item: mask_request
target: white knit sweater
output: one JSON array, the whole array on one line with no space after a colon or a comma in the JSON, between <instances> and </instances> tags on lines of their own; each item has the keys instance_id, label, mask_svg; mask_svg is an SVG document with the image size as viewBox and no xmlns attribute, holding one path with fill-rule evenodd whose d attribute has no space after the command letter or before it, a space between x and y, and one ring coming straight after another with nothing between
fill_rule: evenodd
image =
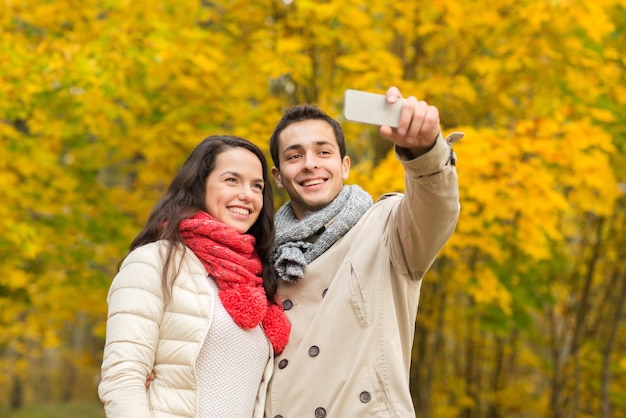
<instances>
[{"instance_id":1,"label":"white knit sweater","mask_svg":"<svg viewBox=\"0 0 626 418\"><path fill-rule=\"evenodd\" d=\"M214 294L213 321L196 361L196 369L198 380L198 418L233 418L238 417L247 418L253 416L257 392L267 363L270 357L269 342L260 326L249 330L244 330L235 323L222 304L217 294L218 289L214 281L208 278Z\"/></svg>"}]
</instances>

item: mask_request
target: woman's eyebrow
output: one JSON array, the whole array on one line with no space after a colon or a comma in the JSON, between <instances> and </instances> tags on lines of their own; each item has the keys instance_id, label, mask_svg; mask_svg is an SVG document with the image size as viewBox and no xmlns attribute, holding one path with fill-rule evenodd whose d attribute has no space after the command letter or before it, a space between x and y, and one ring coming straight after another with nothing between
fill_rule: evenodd
<instances>
[{"instance_id":1,"label":"woman's eyebrow","mask_svg":"<svg viewBox=\"0 0 626 418\"><path fill-rule=\"evenodd\" d=\"M230 170L227 170L223 172L222 171L221 176L227 175L231 175L238 178L242 178L243 176L238 172ZM260 178L253 179L252 181L257 182L263 182L264 184L264 180L261 176Z\"/></svg>"}]
</instances>

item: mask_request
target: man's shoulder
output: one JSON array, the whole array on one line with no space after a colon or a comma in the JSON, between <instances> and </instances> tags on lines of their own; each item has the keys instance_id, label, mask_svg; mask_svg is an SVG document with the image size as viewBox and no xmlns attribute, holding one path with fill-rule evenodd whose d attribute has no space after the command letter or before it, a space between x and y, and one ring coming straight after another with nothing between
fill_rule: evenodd
<instances>
[{"instance_id":1,"label":"man's shoulder","mask_svg":"<svg viewBox=\"0 0 626 418\"><path fill-rule=\"evenodd\" d=\"M396 192L388 192L378 197L377 201L376 199L376 203L377 203L381 202L390 198L403 198L401 197L405 194L397 192Z\"/></svg>"},{"instance_id":2,"label":"man's shoulder","mask_svg":"<svg viewBox=\"0 0 626 418\"><path fill-rule=\"evenodd\" d=\"M355 226L363 227L364 223L384 221L403 197L404 193L390 192L379 196L373 205L364 213Z\"/></svg>"}]
</instances>

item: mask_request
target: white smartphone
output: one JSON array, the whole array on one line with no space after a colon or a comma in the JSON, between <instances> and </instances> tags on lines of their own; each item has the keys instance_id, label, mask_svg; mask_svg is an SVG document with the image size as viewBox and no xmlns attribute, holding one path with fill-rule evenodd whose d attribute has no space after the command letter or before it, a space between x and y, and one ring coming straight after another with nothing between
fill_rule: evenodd
<instances>
[{"instance_id":1,"label":"white smartphone","mask_svg":"<svg viewBox=\"0 0 626 418\"><path fill-rule=\"evenodd\" d=\"M351 89L347 89L344 95L344 115L346 120L382 126L385 125L393 127L397 127L399 122L401 108L404 101L402 98L393 104L387 103L385 95Z\"/></svg>"}]
</instances>

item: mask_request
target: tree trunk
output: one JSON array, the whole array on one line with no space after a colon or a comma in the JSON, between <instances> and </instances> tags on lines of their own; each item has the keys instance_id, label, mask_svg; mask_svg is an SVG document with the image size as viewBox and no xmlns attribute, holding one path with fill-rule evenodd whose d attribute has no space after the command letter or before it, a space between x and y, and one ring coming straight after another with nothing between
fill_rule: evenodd
<instances>
[{"instance_id":1,"label":"tree trunk","mask_svg":"<svg viewBox=\"0 0 626 418\"><path fill-rule=\"evenodd\" d=\"M610 332L603 353L603 363L601 383L602 418L611 418L610 389L610 382L611 376L610 372L611 356L615 343L618 327L623 314L626 297L626 275L622 271L621 275L622 279L620 281L622 286L616 301L613 319L611 323Z\"/></svg>"},{"instance_id":2,"label":"tree trunk","mask_svg":"<svg viewBox=\"0 0 626 418\"><path fill-rule=\"evenodd\" d=\"M23 380L19 377L14 375L12 381L10 396L10 409L15 410L20 409L23 405Z\"/></svg>"}]
</instances>

